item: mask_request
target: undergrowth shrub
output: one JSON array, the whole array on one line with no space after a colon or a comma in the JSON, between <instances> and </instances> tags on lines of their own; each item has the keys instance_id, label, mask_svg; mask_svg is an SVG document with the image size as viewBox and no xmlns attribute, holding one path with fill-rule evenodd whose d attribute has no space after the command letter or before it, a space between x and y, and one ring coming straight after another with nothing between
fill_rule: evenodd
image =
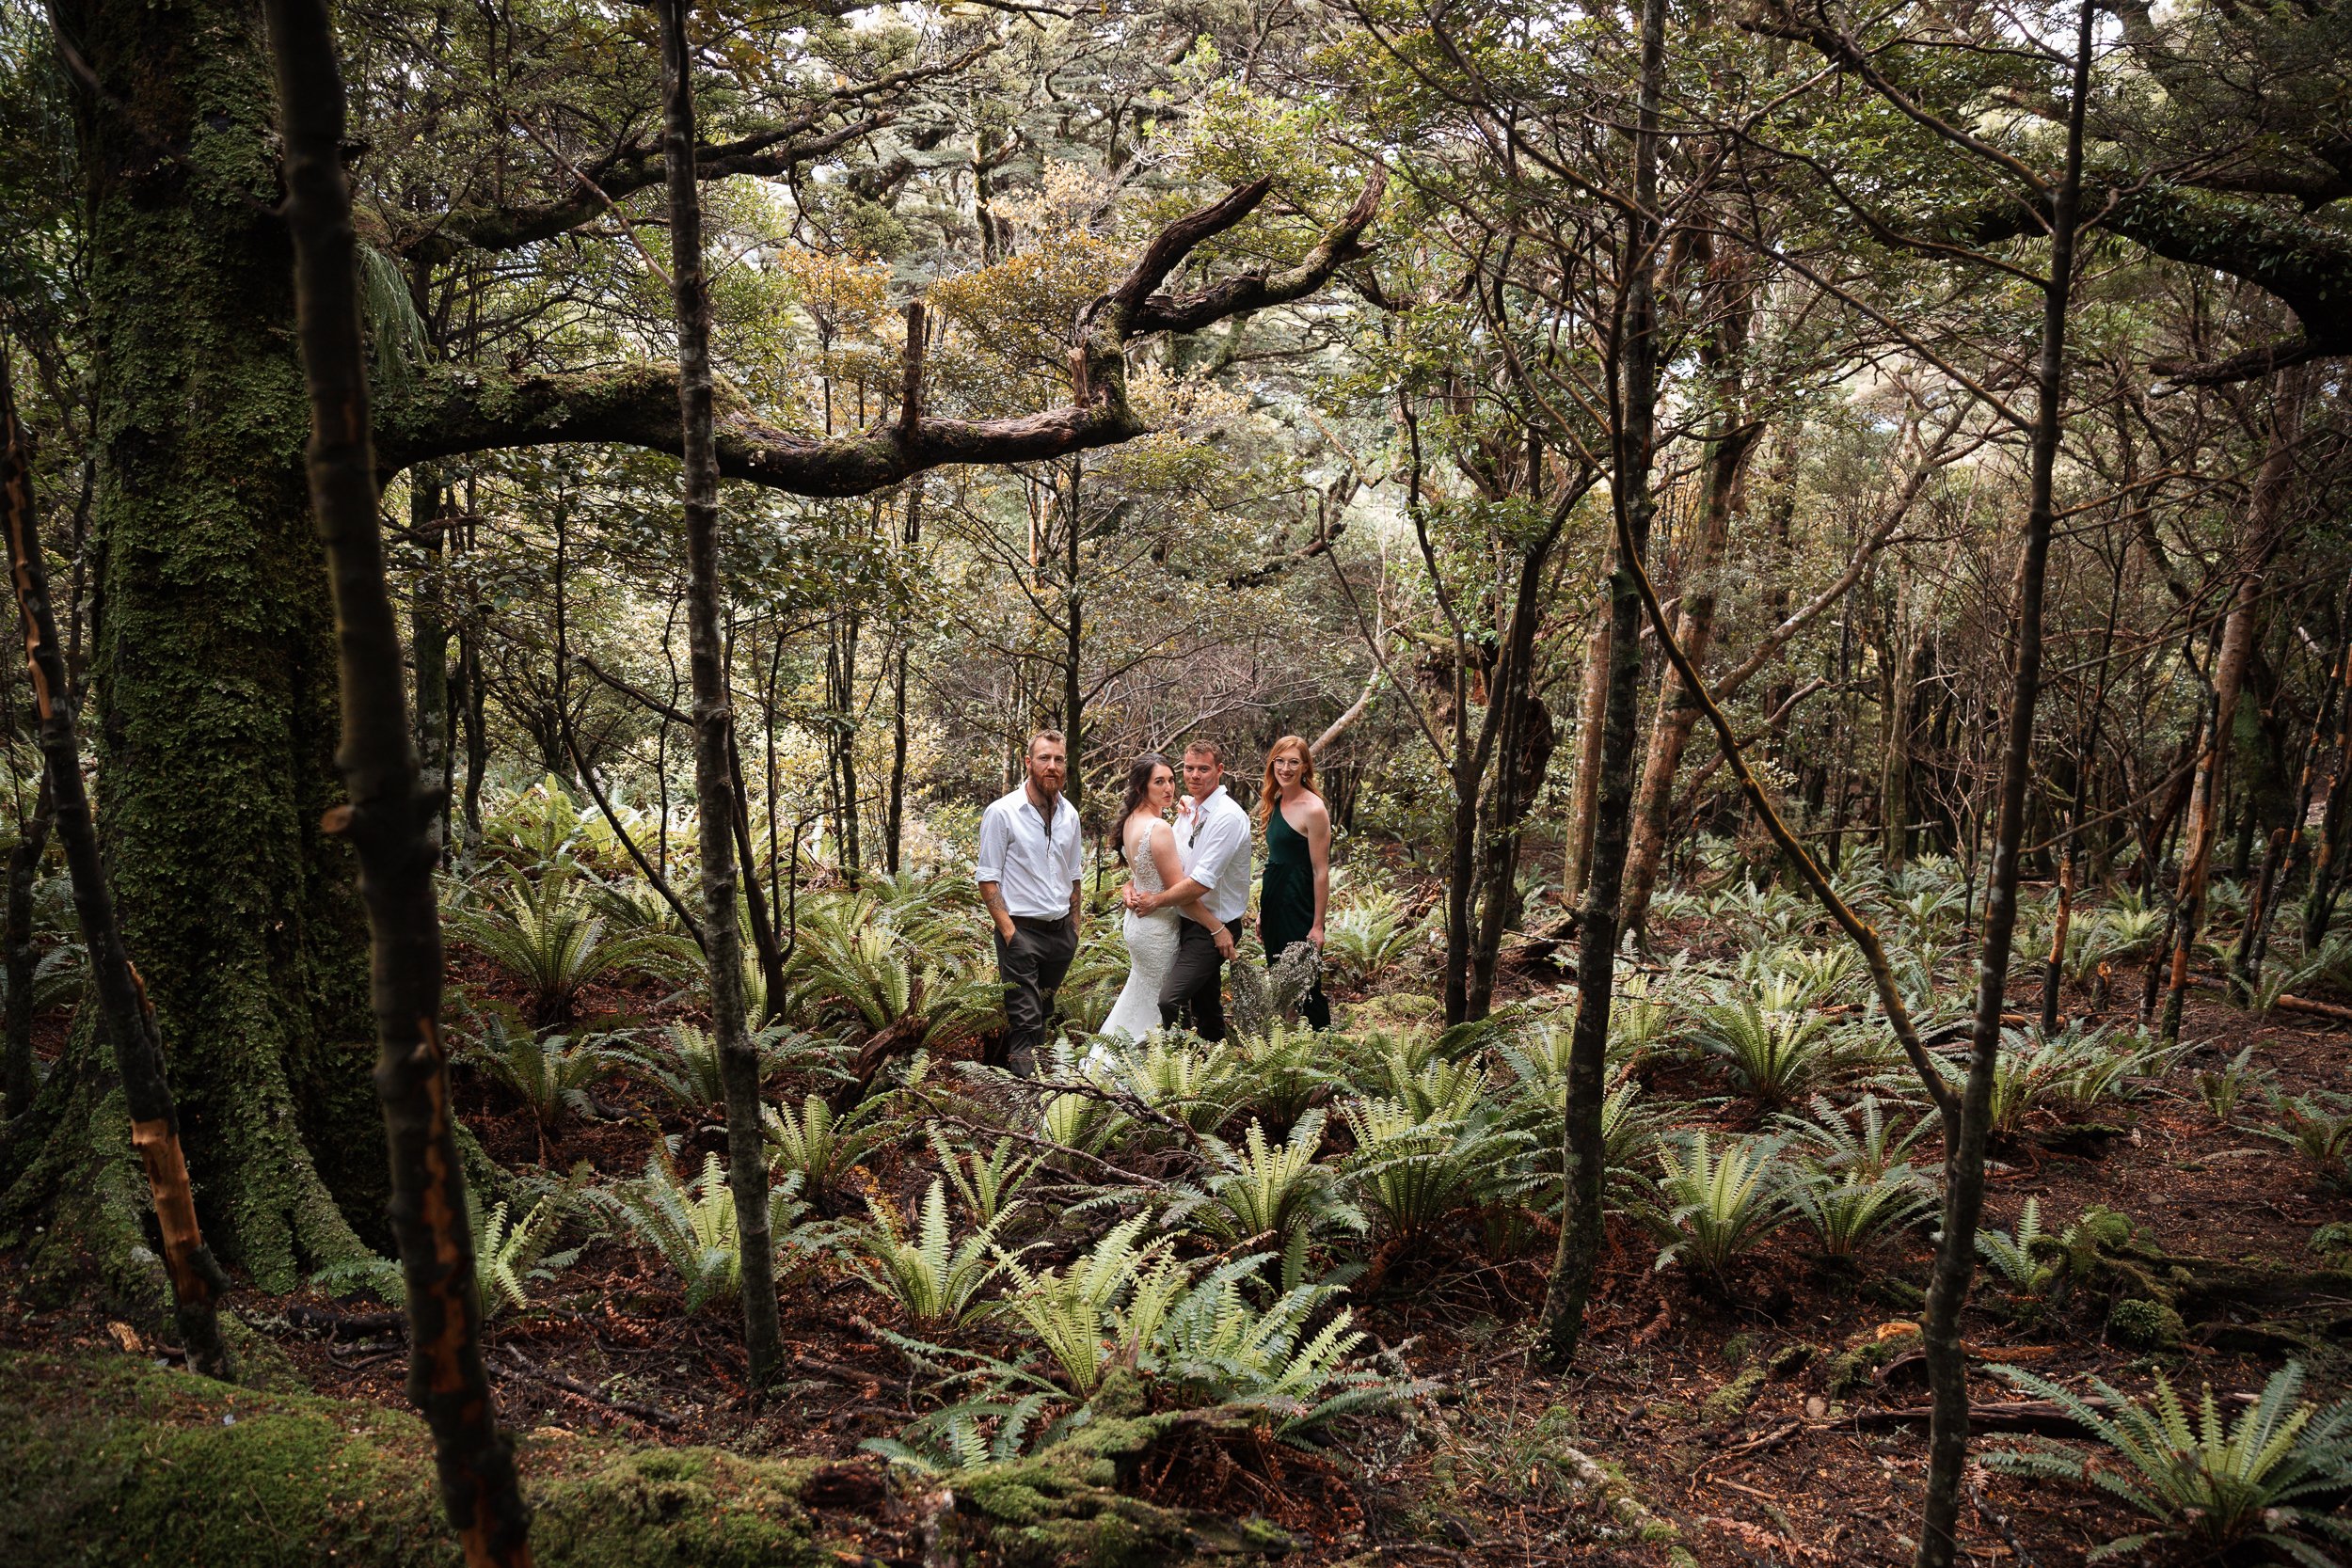
<instances>
[{"instance_id":1,"label":"undergrowth shrub","mask_svg":"<svg viewBox=\"0 0 2352 1568\"><path fill-rule=\"evenodd\" d=\"M736 1301L743 1285L736 1211L723 1163L716 1151L707 1155L699 1176L685 1180L666 1144L656 1144L642 1177L601 1195L597 1201L640 1243L655 1252L683 1282L688 1311ZM770 1223L775 1276L780 1280L806 1262L824 1233L803 1222L809 1207L800 1199L801 1177L794 1172L770 1183Z\"/></svg>"},{"instance_id":2,"label":"undergrowth shrub","mask_svg":"<svg viewBox=\"0 0 2352 1568\"><path fill-rule=\"evenodd\" d=\"M1992 1370L2020 1390L2056 1403L2099 1442L2095 1449L2045 1440L2021 1449L1990 1451L1983 1460L1990 1469L2095 1486L2137 1512L2151 1528L2093 1549L2090 1560L2146 1553L2157 1545L2180 1549L2203 1561L2232 1560L2246 1548L2258 1547L2314 1567L2336 1561L2320 1544L2352 1545L2352 1524L2334 1506L2352 1483L2352 1401L2323 1408L2299 1398L2305 1375L2299 1363L2291 1362L2270 1377L2255 1402L2226 1422L2208 1385L2193 1418L2168 1379L2158 1372L2150 1400L2133 1399L2093 1377L2097 1403L2065 1386L2010 1366Z\"/></svg>"},{"instance_id":3,"label":"undergrowth shrub","mask_svg":"<svg viewBox=\"0 0 2352 1568\"><path fill-rule=\"evenodd\" d=\"M1705 1130L1656 1140L1661 1172L1632 1209L1637 1219L1664 1243L1654 1265L1661 1270L1677 1261L1718 1283L1755 1245L1786 1222L1792 1211L1789 1175L1782 1155L1784 1139L1763 1135L1716 1138Z\"/></svg>"},{"instance_id":4,"label":"undergrowth shrub","mask_svg":"<svg viewBox=\"0 0 2352 1568\"><path fill-rule=\"evenodd\" d=\"M993 1224L983 1226L956 1243L950 1237L945 1182L935 1178L915 1209L903 1222L893 1205L868 1198L870 1220L852 1234L852 1271L873 1288L896 1300L917 1328L930 1332L961 1323L977 1310L978 1294L999 1271Z\"/></svg>"}]
</instances>

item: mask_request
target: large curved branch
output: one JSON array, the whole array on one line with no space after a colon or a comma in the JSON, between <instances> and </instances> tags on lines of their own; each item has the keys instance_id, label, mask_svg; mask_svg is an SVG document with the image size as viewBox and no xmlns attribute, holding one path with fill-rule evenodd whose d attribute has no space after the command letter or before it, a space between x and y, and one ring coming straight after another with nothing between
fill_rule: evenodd
<instances>
[{"instance_id":1,"label":"large curved branch","mask_svg":"<svg viewBox=\"0 0 2352 1568\"><path fill-rule=\"evenodd\" d=\"M1357 242L1376 210L1384 181L1376 169L1361 198L1298 265L1270 276L1255 274L1162 304L1156 288L1201 242L1240 223L1267 193L1264 182L1247 185L1175 222L1152 241L1120 287L1101 302L1073 357L1073 401L1059 407L1020 417L977 420L934 418L922 414L918 361L909 366L914 419L897 418L864 432L821 438L785 430L763 420L738 397L722 395L715 421L721 474L796 495L836 498L872 493L940 466L1036 462L1120 443L1146 433L1126 396L1126 343L1149 332L1196 329L1230 316L1305 297L1362 249ZM676 369L646 363L606 372L514 374L460 367L430 367L403 392L379 388L375 449L386 476L412 464L481 451L574 442L628 445L675 453L679 450Z\"/></svg>"},{"instance_id":2,"label":"large curved branch","mask_svg":"<svg viewBox=\"0 0 2352 1568\"><path fill-rule=\"evenodd\" d=\"M1177 297L1152 291L1135 304L1129 325L1131 333L1192 332L1222 320L1293 302L1319 290L1337 269L1367 254L1359 237L1376 214L1386 184L1386 169L1375 166L1359 199L1297 265L1270 275L1255 271Z\"/></svg>"},{"instance_id":3,"label":"large curved branch","mask_svg":"<svg viewBox=\"0 0 2352 1568\"><path fill-rule=\"evenodd\" d=\"M2178 383L2214 384L2247 379L2313 359L2352 355L2352 231L2257 201L2163 182L2116 184L2104 192L2087 185L2083 204L2086 225L2116 232L2162 259L2238 277L2275 296L2294 313L2304 329L2302 338L2207 364L2160 360L2153 369ZM2042 231L2045 223L2038 200L2023 198L1975 210L1947 227L1974 244L1986 245Z\"/></svg>"},{"instance_id":4,"label":"large curved branch","mask_svg":"<svg viewBox=\"0 0 2352 1568\"><path fill-rule=\"evenodd\" d=\"M419 462L482 451L578 442L625 445L678 453L675 365L649 363L609 372L516 375L456 370L420 378L414 391L379 408L378 459L388 473ZM984 420L920 418L911 430L898 424L832 437L812 437L769 424L737 399L723 398L715 420L721 474L799 495L846 498L885 488L933 467L961 463L1009 463L1038 461L1127 440L1143 432L1121 394L1021 417Z\"/></svg>"},{"instance_id":5,"label":"large curved branch","mask_svg":"<svg viewBox=\"0 0 2352 1568\"><path fill-rule=\"evenodd\" d=\"M559 236L590 222L622 198L665 182L665 162L657 151L639 143L567 174L578 188L567 196L533 204L464 206L384 236L381 248L411 261L438 264L469 251L495 252L514 249ZM882 110L825 133L812 135L827 111L817 111L739 140L700 149L695 163L698 179L716 180L740 176L774 176L830 153L893 122L893 114Z\"/></svg>"},{"instance_id":6,"label":"large curved branch","mask_svg":"<svg viewBox=\"0 0 2352 1568\"><path fill-rule=\"evenodd\" d=\"M578 168L565 165L564 173L577 189L548 201L523 204L487 203L465 205L388 230L379 247L415 261L442 262L467 251L504 251L553 238L591 221L620 198L664 183L667 166L658 143L639 138L622 144ZM773 177L829 154L894 122L895 111L869 107L873 100L896 98L921 82L960 71L997 46L985 41L950 60L907 69L836 88L803 113L729 141L698 147L694 162L697 179L710 181L744 176ZM831 130L819 130L830 117L856 108L866 112Z\"/></svg>"}]
</instances>

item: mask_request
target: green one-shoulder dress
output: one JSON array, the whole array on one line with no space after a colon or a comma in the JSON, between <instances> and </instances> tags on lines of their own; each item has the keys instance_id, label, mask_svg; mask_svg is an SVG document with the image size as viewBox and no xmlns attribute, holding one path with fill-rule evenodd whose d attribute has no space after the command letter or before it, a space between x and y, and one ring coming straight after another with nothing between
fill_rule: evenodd
<instances>
[{"instance_id":1,"label":"green one-shoulder dress","mask_svg":"<svg viewBox=\"0 0 2352 1568\"><path fill-rule=\"evenodd\" d=\"M1268 815L1267 855L1263 877L1260 908L1261 930L1269 963L1295 943L1307 941L1314 917L1313 868L1308 838L1288 823L1278 804ZM1328 1029L1331 1016L1318 980L1302 1003L1301 1017L1315 1029Z\"/></svg>"}]
</instances>

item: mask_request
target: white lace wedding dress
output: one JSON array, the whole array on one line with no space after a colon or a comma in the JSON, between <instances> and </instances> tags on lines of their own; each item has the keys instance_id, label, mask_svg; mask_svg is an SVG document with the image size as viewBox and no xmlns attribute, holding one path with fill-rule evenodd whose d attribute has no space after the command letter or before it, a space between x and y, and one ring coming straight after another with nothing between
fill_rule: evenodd
<instances>
[{"instance_id":1,"label":"white lace wedding dress","mask_svg":"<svg viewBox=\"0 0 2352 1568\"><path fill-rule=\"evenodd\" d=\"M1163 982L1174 959L1178 944L1180 913L1173 908L1165 908L1147 915L1126 912L1122 929L1130 958L1129 975L1100 1034L1108 1042L1139 1041L1161 1027L1159 1002ZM1126 829L1125 851L1135 886L1147 893L1158 893L1165 888L1150 847L1151 824L1138 827L1131 823Z\"/></svg>"}]
</instances>

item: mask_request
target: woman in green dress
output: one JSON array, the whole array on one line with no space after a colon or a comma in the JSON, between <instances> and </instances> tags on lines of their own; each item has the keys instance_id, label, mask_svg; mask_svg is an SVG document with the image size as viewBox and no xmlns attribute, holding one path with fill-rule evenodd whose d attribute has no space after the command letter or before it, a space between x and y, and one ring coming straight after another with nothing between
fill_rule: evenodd
<instances>
[{"instance_id":1,"label":"woman in green dress","mask_svg":"<svg viewBox=\"0 0 2352 1568\"><path fill-rule=\"evenodd\" d=\"M1269 963L1301 941L1322 951L1329 891L1330 818L1326 803L1315 788L1312 759L1306 740L1293 734L1279 738L1268 752L1263 784L1258 804L1259 825L1268 846L1259 910L1261 929ZM1317 979L1301 1005L1301 1016L1315 1029L1327 1029L1331 1014Z\"/></svg>"}]
</instances>

